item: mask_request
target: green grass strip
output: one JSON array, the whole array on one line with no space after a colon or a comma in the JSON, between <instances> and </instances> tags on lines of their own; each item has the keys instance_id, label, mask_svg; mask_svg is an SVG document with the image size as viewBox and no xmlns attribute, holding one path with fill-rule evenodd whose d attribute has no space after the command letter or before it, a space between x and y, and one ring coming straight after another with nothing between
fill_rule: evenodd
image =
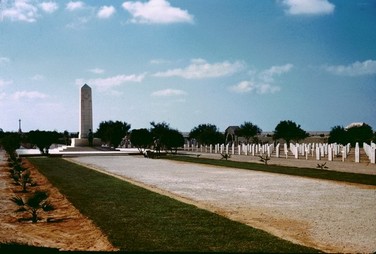
<instances>
[{"instance_id":1,"label":"green grass strip","mask_svg":"<svg viewBox=\"0 0 376 254\"><path fill-rule=\"evenodd\" d=\"M258 163L243 162L228 160L213 159L192 157L190 156L178 156L166 156L162 158L164 158L173 160L194 163L197 163L210 165L244 169L251 170L273 173L285 174L289 175L306 177L320 179L339 181L345 182L362 184L369 185L376 185L376 175L361 174L326 170L315 168L303 168L283 166L271 165L266 165Z\"/></svg>"},{"instance_id":2,"label":"green grass strip","mask_svg":"<svg viewBox=\"0 0 376 254\"><path fill-rule=\"evenodd\" d=\"M188 251L193 252L207 252L211 251L222 252L272 252L297 253L318 252L317 250L292 243L274 236L263 231L245 225L196 207L150 191L113 177L59 158L29 158L30 162L35 165L42 174L67 197L80 212L91 219L108 237L112 244L122 250L137 252L141 251L176 252Z\"/></svg>"}]
</instances>

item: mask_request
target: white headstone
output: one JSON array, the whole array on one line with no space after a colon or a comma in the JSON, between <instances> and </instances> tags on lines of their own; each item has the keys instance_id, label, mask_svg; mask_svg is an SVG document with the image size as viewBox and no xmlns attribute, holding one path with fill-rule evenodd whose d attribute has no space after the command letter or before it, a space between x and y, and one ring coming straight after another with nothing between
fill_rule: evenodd
<instances>
[{"instance_id":1,"label":"white headstone","mask_svg":"<svg viewBox=\"0 0 376 254\"><path fill-rule=\"evenodd\" d=\"M358 163L360 162L360 150L358 142L356 142L355 151L355 162Z\"/></svg>"},{"instance_id":2,"label":"white headstone","mask_svg":"<svg viewBox=\"0 0 376 254\"><path fill-rule=\"evenodd\" d=\"M331 144L329 145L328 146L328 159L329 161L333 161L333 149Z\"/></svg>"}]
</instances>

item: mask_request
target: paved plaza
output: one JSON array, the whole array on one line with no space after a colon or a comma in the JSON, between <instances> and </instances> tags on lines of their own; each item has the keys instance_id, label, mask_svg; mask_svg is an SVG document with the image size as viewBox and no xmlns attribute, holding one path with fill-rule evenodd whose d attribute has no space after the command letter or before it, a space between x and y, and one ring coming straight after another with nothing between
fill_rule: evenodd
<instances>
[{"instance_id":1,"label":"paved plaza","mask_svg":"<svg viewBox=\"0 0 376 254\"><path fill-rule=\"evenodd\" d=\"M140 186L217 213L232 219L269 232L275 235L288 240L330 252L376 252L376 215L375 211L376 203L376 187L276 174L237 169L209 166L171 161L146 159L141 156L85 156L68 158L71 160L129 181Z\"/></svg>"}]
</instances>

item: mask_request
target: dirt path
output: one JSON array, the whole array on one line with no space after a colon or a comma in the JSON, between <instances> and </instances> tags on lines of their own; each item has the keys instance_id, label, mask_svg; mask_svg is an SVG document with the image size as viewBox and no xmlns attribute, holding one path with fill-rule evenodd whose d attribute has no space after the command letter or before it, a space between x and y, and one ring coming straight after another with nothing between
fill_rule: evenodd
<instances>
[{"instance_id":1,"label":"dirt path","mask_svg":"<svg viewBox=\"0 0 376 254\"><path fill-rule=\"evenodd\" d=\"M13 184L13 180L9 176L9 169L5 160L4 155L0 150L0 243L20 243L34 246L56 248L63 250L86 251L112 251L117 249L112 246L105 235L87 218L82 215L59 191L48 182L46 178L25 161L24 166L31 169L31 178L39 184L35 187L30 187L30 190L40 189L41 190L48 190L50 195L49 200L57 209L48 213L42 212L40 214L42 220L37 223L25 222L19 222L18 219L24 215L21 213L15 213L17 207L14 203L10 201L10 198L16 195L22 196L21 187ZM47 222L47 218L52 218L60 221L58 222Z\"/></svg>"}]
</instances>

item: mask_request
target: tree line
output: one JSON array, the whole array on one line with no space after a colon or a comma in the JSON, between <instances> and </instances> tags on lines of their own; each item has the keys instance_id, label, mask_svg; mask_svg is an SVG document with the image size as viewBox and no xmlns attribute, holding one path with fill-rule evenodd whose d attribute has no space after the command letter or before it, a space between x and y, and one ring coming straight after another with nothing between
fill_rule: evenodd
<instances>
[{"instance_id":1,"label":"tree line","mask_svg":"<svg viewBox=\"0 0 376 254\"><path fill-rule=\"evenodd\" d=\"M152 148L158 151L163 150L165 151L176 152L178 148L184 145L185 139L182 133L165 122L158 123L154 122L150 123L150 128L131 129L131 125L124 121L102 121L93 136L101 139L103 144L116 148L128 141L135 147L141 151L145 149ZM19 148L21 143L38 147L42 154L48 154L48 150L51 145L55 143L68 145L70 138L79 136L70 134L66 131L59 133L56 131L46 131L34 130L26 133L5 132L0 128L0 144L8 153L14 151ZM328 143L333 143L344 144L350 143L354 146L357 141L361 145L365 142L370 143L371 141L376 142L376 134L368 124L353 126L347 129L341 126L334 126L329 133ZM226 137L227 133L220 132L219 128L215 125L211 124L200 124L192 129L187 136L190 141L194 140L197 144L204 145L223 143L229 142ZM272 137L274 141L283 140L287 143L301 141L310 136L309 133L302 129L300 125L290 120L286 120L278 123L273 133ZM255 124L246 121L234 130L234 134L239 137L243 137L246 143L258 143L258 136L262 133L262 129Z\"/></svg>"}]
</instances>

